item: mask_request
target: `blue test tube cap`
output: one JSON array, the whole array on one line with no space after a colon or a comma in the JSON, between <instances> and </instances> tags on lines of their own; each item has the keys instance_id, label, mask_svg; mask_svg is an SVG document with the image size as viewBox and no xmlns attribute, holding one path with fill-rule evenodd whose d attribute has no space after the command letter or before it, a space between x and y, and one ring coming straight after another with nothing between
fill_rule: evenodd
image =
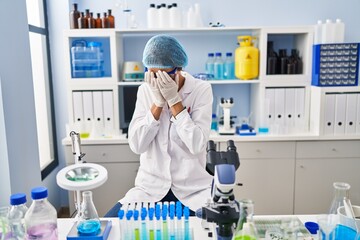
<instances>
[{"instance_id":1,"label":"blue test tube cap","mask_svg":"<svg viewBox=\"0 0 360 240\"><path fill-rule=\"evenodd\" d=\"M118 216L121 221L123 219L125 215L125 211L122 209L120 209L118 213Z\"/></svg>"},{"instance_id":2,"label":"blue test tube cap","mask_svg":"<svg viewBox=\"0 0 360 240\"><path fill-rule=\"evenodd\" d=\"M149 217L149 221L150 219L152 221L154 217L154 213L155 209L151 207L151 209L150 207L148 213Z\"/></svg>"},{"instance_id":3,"label":"blue test tube cap","mask_svg":"<svg viewBox=\"0 0 360 240\"><path fill-rule=\"evenodd\" d=\"M133 210L128 210L126 214L126 219L129 220L130 220L133 215Z\"/></svg>"},{"instance_id":4,"label":"blue test tube cap","mask_svg":"<svg viewBox=\"0 0 360 240\"><path fill-rule=\"evenodd\" d=\"M176 204L176 209L181 209L182 211L182 205L180 201L177 201Z\"/></svg>"},{"instance_id":5,"label":"blue test tube cap","mask_svg":"<svg viewBox=\"0 0 360 240\"><path fill-rule=\"evenodd\" d=\"M177 208L176 211L176 216L178 220L180 220L182 216L182 209L181 208Z\"/></svg>"},{"instance_id":6,"label":"blue test tube cap","mask_svg":"<svg viewBox=\"0 0 360 240\"><path fill-rule=\"evenodd\" d=\"M160 220L161 214L160 204L159 206L158 203L155 207L155 216L157 220Z\"/></svg>"},{"instance_id":7,"label":"blue test tube cap","mask_svg":"<svg viewBox=\"0 0 360 240\"><path fill-rule=\"evenodd\" d=\"M162 216L163 220L166 220L168 213L167 208L163 208L162 212Z\"/></svg>"},{"instance_id":8,"label":"blue test tube cap","mask_svg":"<svg viewBox=\"0 0 360 240\"><path fill-rule=\"evenodd\" d=\"M147 215L147 211L145 207L144 206L141 210L141 220L144 221L145 220Z\"/></svg>"},{"instance_id":9,"label":"blue test tube cap","mask_svg":"<svg viewBox=\"0 0 360 240\"><path fill-rule=\"evenodd\" d=\"M190 212L189 207L184 207L184 216L186 220L189 219Z\"/></svg>"},{"instance_id":10,"label":"blue test tube cap","mask_svg":"<svg viewBox=\"0 0 360 240\"><path fill-rule=\"evenodd\" d=\"M134 210L134 220L137 221L139 217L139 211L138 210Z\"/></svg>"}]
</instances>

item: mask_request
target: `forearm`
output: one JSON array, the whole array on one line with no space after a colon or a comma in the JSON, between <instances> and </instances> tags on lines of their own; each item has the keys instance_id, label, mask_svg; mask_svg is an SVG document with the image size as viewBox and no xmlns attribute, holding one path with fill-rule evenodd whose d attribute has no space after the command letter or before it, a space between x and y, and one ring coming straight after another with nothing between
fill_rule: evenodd
<instances>
[{"instance_id":1,"label":"forearm","mask_svg":"<svg viewBox=\"0 0 360 240\"><path fill-rule=\"evenodd\" d=\"M184 110L184 107L181 101L173 105L170 109L172 113L172 117L173 116L176 118L177 115Z\"/></svg>"},{"instance_id":2,"label":"forearm","mask_svg":"<svg viewBox=\"0 0 360 240\"><path fill-rule=\"evenodd\" d=\"M154 118L158 121L160 118L161 113L163 108L161 107L159 107L154 104L153 104L151 108L151 112Z\"/></svg>"}]
</instances>

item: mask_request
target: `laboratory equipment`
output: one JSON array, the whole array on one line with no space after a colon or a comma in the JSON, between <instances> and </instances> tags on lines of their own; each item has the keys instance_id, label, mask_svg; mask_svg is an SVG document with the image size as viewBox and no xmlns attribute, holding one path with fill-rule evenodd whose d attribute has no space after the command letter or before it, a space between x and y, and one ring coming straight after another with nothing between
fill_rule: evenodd
<instances>
[{"instance_id":1,"label":"laboratory equipment","mask_svg":"<svg viewBox=\"0 0 360 240\"><path fill-rule=\"evenodd\" d=\"M217 52L215 53L214 68L214 78L217 80L223 79L224 77L224 61L223 61L221 52Z\"/></svg>"},{"instance_id":2,"label":"laboratory equipment","mask_svg":"<svg viewBox=\"0 0 360 240\"><path fill-rule=\"evenodd\" d=\"M14 239L24 239L25 235L25 229L24 218L28 208L26 205L26 195L23 193L18 193L10 196L10 202L11 206L8 217L11 231L11 234Z\"/></svg>"},{"instance_id":3,"label":"laboratory equipment","mask_svg":"<svg viewBox=\"0 0 360 240\"><path fill-rule=\"evenodd\" d=\"M150 29L156 28L158 26L157 19L157 9L155 8L155 4L152 3L147 10L147 27Z\"/></svg>"},{"instance_id":4,"label":"laboratory equipment","mask_svg":"<svg viewBox=\"0 0 360 240\"><path fill-rule=\"evenodd\" d=\"M240 209L238 204L235 200L233 189L235 186L235 172L241 164L233 141L229 140L227 143L227 151L216 151L215 143L212 140L208 142L207 151L207 156L206 169L208 173L214 176L211 193L212 195L212 200L196 212L197 216L209 222L215 223L217 225L216 229L217 239L231 239L233 235L233 232L239 219L240 213Z\"/></svg>"},{"instance_id":5,"label":"laboratory equipment","mask_svg":"<svg viewBox=\"0 0 360 240\"><path fill-rule=\"evenodd\" d=\"M169 11L170 17L170 27L173 28L181 28L182 26L182 13L177 4L178 3L173 3Z\"/></svg>"},{"instance_id":6,"label":"laboratory equipment","mask_svg":"<svg viewBox=\"0 0 360 240\"><path fill-rule=\"evenodd\" d=\"M235 51L235 73L236 77L240 79L247 80L253 79L257 77L259 73L259 52L258 48L254 47L253 39L254 41L256 37L246 36L238 36L237 38L240 46Z\"/></svg>"},{"instance_id":7,"label":"laboratory equipment","mask_svg":"<svg viewBox=\"0 0 360 240\"><path fill-rule=\"evenodd\" d=\"M214 53L208 53L208 57L205 63L205 70L206 74L211 75L212 75L212 78L209 79L213 79L214 77Z\"/></svg>"},{"instance_id":8,"label":"laboratory equipment","mask_svg":"<svg viewBox=\"0 0 360 240\"><path fill-rule=\"evenodd\" d=\"M2 240L6 239L9 235L10 229L8 217L9 211L9 207L0 207L0 240Z\"/></svg>"},{"instance_id":9,"label":"laboratory equipment","mask_svg":"<svg viewBox=\"0 0 360 240\"><path fill-rule=\"evenodd\" d=\"M230 110L234 105L233 97L225 100L224 98L221 98L220 106L223 108L223 116L221 120L219 122L219 134L222 135L234 135L236 131L236 128L232 125L234 125L234 121L231 120L234 118L236 118L236 116L231 116L230 114Z\"/></svg>"},{"instance_id":10,"label":"laboratory equipment","mask_svg":"<svg viewBox=\"0 0 360 240\"><path fill-rule=\"evenodd\" d=\"M212 115L211 130L217 131L218 129L218 121L217 116L214 112Z\"/></svg>"},{"instance_id":11,"label":"laboratory equipment","mask_svg":"<svg viewBox=\"0 0 360 240\"><path fill-rule=\"evenodd\" d=\"M259 239L255 224L253 220L254 208L254 204L252 200L248 199L244 199L240 201L241 214L238 222L236 231L234 235L233 240L245 240L243 239L251 240L255 240Z\"/></svg>"},{"instance_id":12,"label":"laboratory equipment","mask_svg":"<svg viewBox=\"0 0 360 240\"><path fill-rule=\"evenodd\" d=\"M233 57L231 52L227 52L226 55L226 57L224 63L224 79L233 79L235 78L234 71L235 70Z\"/></svg>"},{"instance_id":13,"label":"laboratory equipment","mask_svg":"<svg viewBox=\"0 0 360 240\"><path fill-rule=\"evenodd\" d=\"M25 215L26 235L26 239L49 240L58 240L57 225L57 212L56 210L47 199L48 195L48 190L44 187L36 187L31 190L31 196L33 200L31 205Z\"/></svg>"},{"instance_id":14,"label":"laboratory equipment","mask_svg":"<svg viewBox=\"0 0 360 240\"><path fill-rule=\"evenodd\" d=\"M95 28L103 28L102 22L101 15L100 13L97 13L97 18L95 20Z\"/></svg>"},{"instance_id":15,"label":"laboratory equipment","mask_svg":"<svg viewBox=\"0 0 360 240\"><path fill-rule=\"evenodd\" d=\"M142 63L141 62L131 61L127 61L123 63L123 67L122 80L125 81L143 81L144 79L144 67Z\"/></svg>"},{"instance_id":16,"label":"laboratory equipment","mask_svg":"<svg viewBox=\"0 0 360 240\"><path fill-rule=\"evenodd\" d=\"M256 135L256 133L255 129L251 126L250 125L250 118L251 114L247 117L242 118L241 124L239 128L238 126L236 129L237 134L245 136Z\"/></svg>"},{"instance_id":17,"label":"laboratory equipment","mask_svg":"<svg viewBox=\"0 0 360 240\"><path fill-rule=\"evenodd\" d=\"M111 28L115 28L115 18L112 14L112 10L110 9L108 9L107 20L108 20L107 23L108 25L105 27L104 25L104 28Z\"/></svg>"},{"instance_id":18,"label":"laboratory equipment","mask_svg":"<svg viewBox=\"0 0 360 240\"><path fill-rule=\"evenodd\" d=\"M80 12L78 11L78 7L77 3L73 3L73 9L70 13L69 15L70 21L70 29L77 29L79 28L78 21L78 20L80 16Z\"/></svg>"},{"instance_id":19,"label":"laboratory equipment","mask_svg":"<svg viewBox=\"0 0 360 240\"><path fill-rule=\"evenodd\" d=\"M90 12L90 16L88 20L89 29L90 28L95 28L96 26L96 21L94 17L93 12Z\"/></svg>"},{"instance_id":20,"label":"laboratory equipment","mask_svg":"<svg viewBox=\"0 0 360 240\"><path fill-rule=\"evenodd\" d=\"M95 206L92 199L92 192L90 191L84 191L82 194L82 201L79 214L78 215L77 229L79 233L79 235L88 236L92 236L97 235L100 230L100 220L97 213Z\"/></svg>"},{"instance_id":21,"label":"laboratory equipment","mask_svg":"<svg viewBox=\"0 0 360 240\"><path fill-rule=\"evenodd\" d=\"M103 28L108 28L109 26L109 22L108 17L106 12L103 13L102 24Z\"/></svg>"},{"instance_id":22,"label":"laboratory equipment","mask_svg":"<svg viewBox=\"0 0 360 240\"><path fill-rule=\"evenodd\" d=\"M320 233L320 239L324 240L328 240L333 239L334 230L337 224L337 219L336 215L332 214L328 214L330 215L323 215L318 217L318 222Z\"/></svg>"},{"instance_id":23,"label":"laboratory equipment","mask_svg":"<svg viewBox=\"0 0 360 240\"><path fill-rule=\"evenodd\" d=\"M268 41L267 44L267 74L271 75L274 74L278 74L279 72L279 64L278 66L279 59L277 54L274 50L273 46L273 42L272 41Z\"/></svg>"}]
</instances>

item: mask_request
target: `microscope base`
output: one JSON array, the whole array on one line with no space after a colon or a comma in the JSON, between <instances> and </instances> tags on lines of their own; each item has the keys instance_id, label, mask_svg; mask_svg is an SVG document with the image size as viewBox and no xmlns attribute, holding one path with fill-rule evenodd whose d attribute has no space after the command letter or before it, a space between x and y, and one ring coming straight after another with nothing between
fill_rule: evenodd
<instances>
[{"instance_id":1,"label":"microscope base","mask_svg":"<svg viewBox=\"0 0 360 240\"><path fill-rule=\"evenodd\" d=\"M236 131L236 129L234 128L226 129L222 126L219 126L219 131L218 131L220 135L235 135Z\"/></svg>"}]
</instances>

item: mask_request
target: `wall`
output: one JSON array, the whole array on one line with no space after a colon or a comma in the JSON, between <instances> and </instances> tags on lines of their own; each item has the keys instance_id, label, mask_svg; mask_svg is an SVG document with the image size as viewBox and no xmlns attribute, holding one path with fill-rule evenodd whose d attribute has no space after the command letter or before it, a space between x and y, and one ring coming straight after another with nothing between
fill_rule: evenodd
<instances>
[{"instance_id":1,"label":"wall","mask_svg":"<svg viewBox=\"0 0 360 240\"><path fill-rule=\"evenodd\" d=\"M284 0L263 0L245 1L225 0L221 1L213 0L198 0L201 6L204 23L215 22L220 22L228 26L278 26L301 25L311 25L316 23L318 19L324 20L327 18L333 19L340 18L346 23L346 41L360 41L360 31L358 31L360 19L358 12L360 8L360 0L345 0L341 1L331 0L319 0L315 1L311 0L294 1ZM79 10L83 11L87 8L94 12L104 12L108 9L112 9L116 18L116 22L117 28L124 26L125 19L119 7L127 1L115 0L93 1L78 1L70 0L69 2L63 1L48 1L49 8L50 34L51 38L54 88L55 88L55 103L57 126L58 145L60 165L64 166L65 162L64 151L60 141L68 134L65 131L65 125L68 121L67 110L65 77L63 71L64 66L63 47L63 38L62 31L69 28L68 17L68 13L71 9L71 4L76 1L79 5ZM142 0L132 0L127 2L135 15L139 25L142 28L146 26L146 11L150 3L154 3L159 4L163 2L167 4L174 2L167 0L162 1ZM177 2L182 9L188 9L195 1L186 0ZM67 198L66 194L62 194L62 204L67 206ZM201 56L193 61L205 62L206 56Z\"/></svg>"}]
</instances>

